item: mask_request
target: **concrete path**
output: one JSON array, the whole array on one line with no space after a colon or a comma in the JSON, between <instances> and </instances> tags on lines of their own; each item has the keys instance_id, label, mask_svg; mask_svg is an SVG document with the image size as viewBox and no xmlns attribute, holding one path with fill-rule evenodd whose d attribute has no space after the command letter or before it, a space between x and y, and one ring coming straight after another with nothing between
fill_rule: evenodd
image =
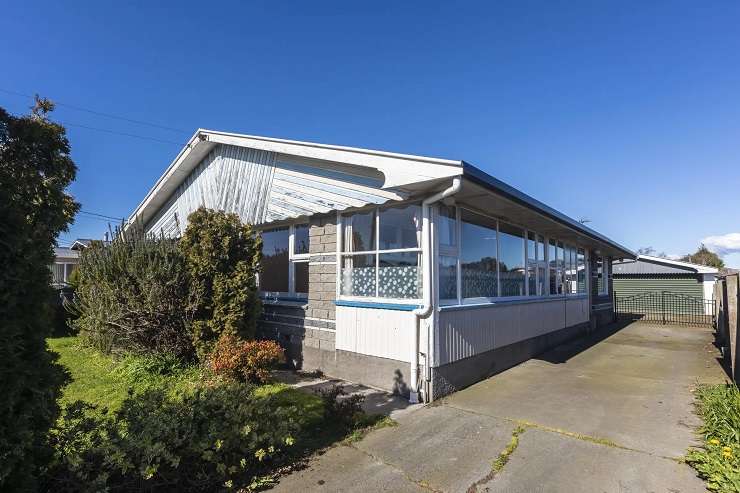
<instances>
[{"instance_id":1,"label":"concrete path","mask_svg":"<svg viewBox=\"0 0 740 493\"><path fill-rule=\"evenodd\" d=\"M274 491L330 492L355 491L531 492L705 492L704 483L695 476L691 468L677 461L695 441L693 430L699 423L692 409L692 388L699 382L720 382L725 380L710 329L636 323L603 331L590 338L570 343L455 394L436 404L399 413L396 427L377 430L356 444L338 446L311 460L307 468L283 478ZM512 439L518 426L518 444L503 467L493 468L493 464Z\"/></svg>"}]
</instances>

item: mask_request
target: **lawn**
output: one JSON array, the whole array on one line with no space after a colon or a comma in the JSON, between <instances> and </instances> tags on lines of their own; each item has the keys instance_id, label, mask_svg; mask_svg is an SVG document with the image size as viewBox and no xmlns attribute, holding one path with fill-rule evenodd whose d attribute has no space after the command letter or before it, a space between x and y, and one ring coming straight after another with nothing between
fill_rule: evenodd
<instances>
[{"instance_id":1,"label":"lawn","mask_svg":"<svg viewBox=\"0 0 740 493\"><path fill-rule=\"evenodd\" d=\"M80 400L113 410L118 409L126 398L130 389L136 393L152 388L167 389L172 396L181 395L195 389L204 379L203 371L196 365L189 366L183 365L174 359L127 355L119 358L103 354L96 350L83 345L78 337L60 337L47 339L50 348L59 355L59 362L69 371L72 378L71 382L64 388L60 403L64 405ZM323 402L319 396L298 390L282 383L272 383L257 387L253 394L258 397L277 396L279 405L295 405L300 409L302 417L308 421L321 420L323 411Z\"/></svg>"}]
</instances>

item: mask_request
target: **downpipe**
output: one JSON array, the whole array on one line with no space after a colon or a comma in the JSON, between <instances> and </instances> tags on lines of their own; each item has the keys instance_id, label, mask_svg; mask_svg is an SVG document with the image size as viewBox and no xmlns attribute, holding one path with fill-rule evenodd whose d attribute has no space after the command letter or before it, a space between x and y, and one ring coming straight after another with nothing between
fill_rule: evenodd
<instances>
[{"instance_id":1,"label":"downpipe","mask_svg":"<svg viewBox=\"0 0 740 493\"><path fill-rule=\"evenodd\" d=\"M431 234L430 219L430 205L443 199L458 193L462 185L461 177L455 177L450 187L422 201L422 283L423 299L422 306L412 311L416 317L412 338L410 377L410 391L409 402L413 404L419 402L419 349L421 320L428 317L431 313L433 307L431 282L432 274ZM429 354L425 355L428 364Z\"/></svg>"}]
</instances>

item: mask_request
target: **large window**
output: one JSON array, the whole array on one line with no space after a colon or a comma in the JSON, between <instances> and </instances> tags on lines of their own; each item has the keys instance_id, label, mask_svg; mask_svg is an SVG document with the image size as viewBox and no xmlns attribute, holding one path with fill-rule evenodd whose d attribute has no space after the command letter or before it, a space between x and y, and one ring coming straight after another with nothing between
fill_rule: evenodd
<instances>
[{"instance_id":1,"label":"large window","mask_svg":"<svg viewBox=\"0 0 740 493\"><path fill-rule=\"evenodd\" d=\"M499 224L499 254L501 297L518 296L525 296L525 257L524 230L501 222Z\"/></svg>"},{"instance_id":2,"label":"large window","mask_svg":"<svg viewBox=\"0 0 740 493\"><path fill-rule=\"evenodd\" d=\"M401 206L376 209L348 214L342 216L342 247L340 273L340 294L346 297L362 297L392 299L421 299L421 208L419 204L407 204Z\"/></svg>"},{"instance_id":3,"label":"large window","mask_svg":"<svg viewBox=\"0 0 740 493\"><path fill-rule=\"evenodd\" d=\"M69 263L54 263L49 266L52 273L52 284L63 284L68 282L71 275L73 271L77 269L77 264Z\"/></svg>"},{"instance_id":4,"label":"large window","mask_svg":"<svg viewBox=\"0 0 740 493\"><path fill-rule=\"evenodd\" d=\"M441 304L476 303L494 299L520 298L530 296L586 294L586 261L584 249L568 244L555 238L547 238L532 231L466 209L440 205L435 220L439 298Z\"/></svg>"},{"instance_id":5,"label":"large window","mask_svg":"<svg viewBox=\"0 0 740 493\"><path fill-rule=\"evenodd\" d=\"M497 259L497 229L495 220L463 209L461 215L461 244L460 261L462 298L469 299L493 298L498 296L497 275L498 264Z\"/></svg>"},{"instance_id":6,"label":"large window","mask_svg":"<svg viewBox=\"0 0 740 493\"><path fill-rule=\"evenodd\" d=\"M260 290L267 295L278 296L295 296L301 298L306 298L308 291L308 246L309 240L308 225L296 225L270 229L262 231L262 258L259 282Z\"/></svg>"}]
</instances>

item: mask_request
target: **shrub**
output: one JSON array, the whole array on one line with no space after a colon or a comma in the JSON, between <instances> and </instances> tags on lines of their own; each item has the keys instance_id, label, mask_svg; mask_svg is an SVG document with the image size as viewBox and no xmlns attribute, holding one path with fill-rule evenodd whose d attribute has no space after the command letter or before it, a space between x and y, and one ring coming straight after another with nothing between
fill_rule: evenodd
<instances>
[{"instance_id":1,"label":"shrub","mask_svg":"<svg viewBox=\"0 0 740 493\"><path fill-rule=\"evenodd\" d=\"M263 383L267 381L270 371L277 367L280 363L284 362L284 351L275 341L244 341L230 334L222 334L209 356L209 365L211 370L215 375L220 376L232 381L242 382Z\"/></svg>"},{"instance_id":2,"label":"shrub","mask_svg":"<svg viewBox=\"0 0 740 493\"><path fill-rule=\"evenodd\" d=\"M713 491L724 492L740 492L740 392L734 384L701 386L696 390L697 410L703 421L700 431L704 435L705 443L701 449L691 449L687 455L687 462L695 468L700 476L707 481L707 488Z\"/></svg>"},{"instance_id":3,"label":"shrub","mask_svg":"<svg viewBox=\"0 0 740 493\"><path fill-rule=\"evenodd\" d=\"M261 253L261 239L249 225L242 224L238 215L200 208L189 216L188 225L179 245L184 258L190 287L189 310L193 312L194 319L190 327L193 342L201 359L205 357L221 334L230 334L248 340L253 338L261 308L256 283Z\"/></svg>"},{"instance_id":4,"label":"shrub","mask_svg":"<svg viewBox=\"0 0 740 493\"><path fill-rule=\"evenodd\" d=\"M162 391L152 391L126 400L120 410L114 413L105 413L80 402L69 407L51 435L56 455L45 486L46 491L99 491L107 489L118 491L213 491L250 484L253 478L269 470L284 459L300 431L296 406L279 406L275 397L254 398L250 386L236 384L203 388L178 400L169 399Z\"/></svg>"},{"instance_id":5,"label":"shrub","mask_svg":"<svg viewBox=\"0 0 740 493\"><path fill-rule=\"evenodd\" d=\"M360 394L356 394L348 396L343 387L338 385L332 385L330 388L319 390L319 394L324 402L324 417L327 422L337 423L345 427L350 427L355 424L359 417L363 415L362 406L365 396Z\"/></svg>"},{"instance_id":6,"label":"shrub","mask_svg":"<svg viewBox=\"0 0 740 493\"><path fill-rule=\"evenodd\" d=\"M52 245L56 236L66 229L80 206L64 190L75 179L76 167L69 155L70 147L63 127L46 119L45 114L54 106L46 100L38 100L33 116L13 117L0 107L0 287L0 491L34 491L34 479L49 457L46 436L58 413L57 400L61 386L65 380L65 372L56 362L56 356L47 350L45 342L53 322L52 309L48 302L54 298L48 266L53 263Z\"/></svg>"},{"instance_id":7,"label":"shrub","mask_svg":"<svg viewBox=\"0 0 740 493\"><path fill-rule=\"evenodd\" d=\"M193 347L187 328L192 317L186 306L188 285L184 262L175 241L162 238L145 237L137 233L128 233L125 237L119 236L108 246L93 245L83 251L78 268L78 285L74 303L80 316L73 323L82 338L89 344L105 352L113 350L146 353L170 352L186 359L193 355Z\"/></svg>"}]
</instances>

